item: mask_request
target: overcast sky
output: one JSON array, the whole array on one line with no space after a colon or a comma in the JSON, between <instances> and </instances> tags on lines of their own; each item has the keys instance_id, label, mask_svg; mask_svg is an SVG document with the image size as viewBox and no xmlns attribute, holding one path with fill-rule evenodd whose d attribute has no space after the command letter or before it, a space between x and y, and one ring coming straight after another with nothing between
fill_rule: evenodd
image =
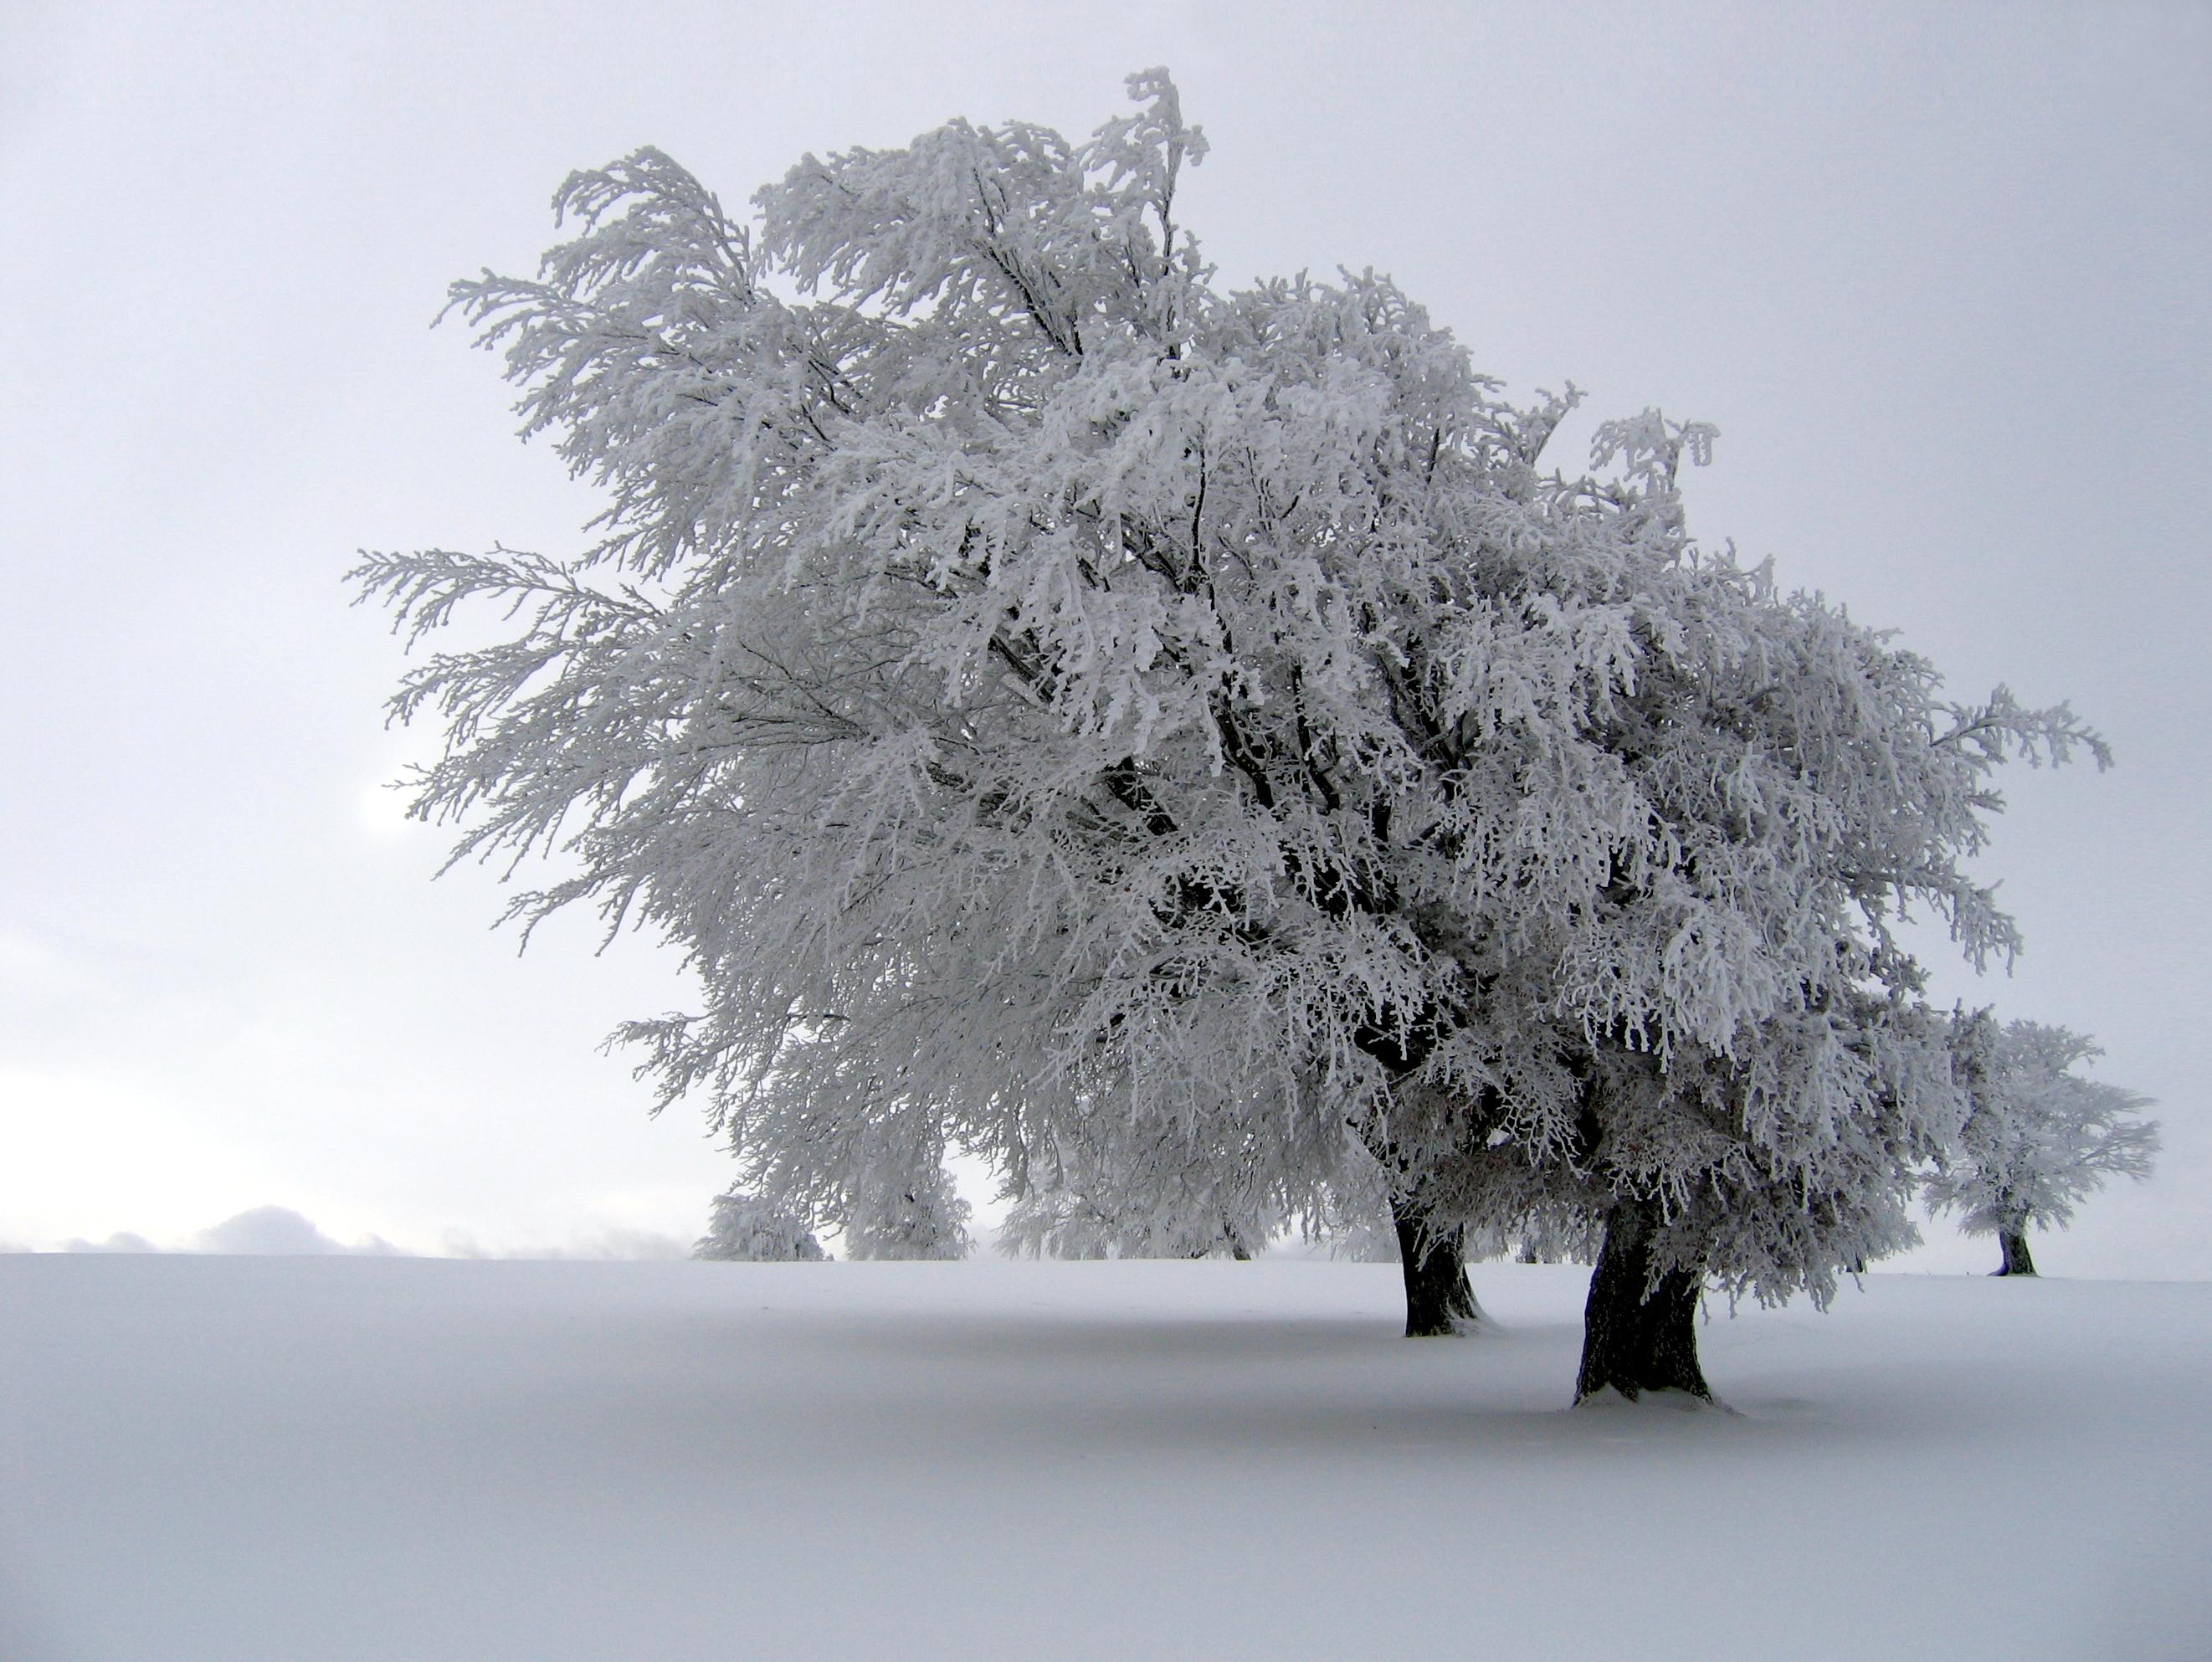
<instances>
[{"instance_id":1,"label":"overcast sky","mask_svg":"<svg viewBox=\"0 0 2212 1662\"><path fill-rule=\"evenodd\" d=\"M545 449L519 445L495 362L429 320L454 276L526 268L554 235L546 202L565 173L655 143L736 204L808 149L896 145L950 117L1024 118L1081 133L1121 110L1125 73L1164 62L1214 148L1182 203L1221 280L1365 265L1391 273L1516 392L1577 381L1593 419L1657 406L1720 426L1717 464L1689 482L1692 528L1902 634L1969 696L2002 679L2031 701L2069 698L2114 742L2118 768L2017 776L1991 860L2030 947L2008 981L1943 966L1942 993L2097 1033L2105 1077L2160 1098L2168 1150L2152 1184L2106 1193L2039 1256L2057 1273L2212 1276L2212 1137L2206 1134L2212 481L2212 9L2203 5L1809 7L1188 5L146 5L6 0L0 27L0 1242L40 1247L124 1231L177 1245L238 1211L282 1205L335 1236L423 1250L623 1250L696 1234L730 1165L687 1107L649 1120L647 1092L596 1046L617 1020L686 1003L665 956L641 940L595 959L588 927L548 928L519 960L492 873L432 878L442 844L378 789L419 743L384 731L381 706L404 663L380 616L349 609L339 577L360 548L574 548L594 502ZM1982 1268L1991 1250L1936 1226L1915 1266Z\"/></svg>"}]
</instances>

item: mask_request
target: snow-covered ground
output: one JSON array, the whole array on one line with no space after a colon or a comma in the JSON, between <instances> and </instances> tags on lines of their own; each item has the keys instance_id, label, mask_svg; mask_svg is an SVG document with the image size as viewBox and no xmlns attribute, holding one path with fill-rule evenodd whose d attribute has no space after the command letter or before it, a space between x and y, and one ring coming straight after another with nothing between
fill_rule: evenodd
<instances>
[{"instance_id":1,"label":"snow-covered ground","mask_svg":"<svg viewBox=\"0 0 2212 1662\"><path fill-rule=\"evenodd\" d=\"M9 1662L697 1662L708 1658L1335 1659L2181 1659L2212 1655L2212 1285L1873 1277L1825 1318L1803 1308L1717 1316L1703 1331L1708 1374L1737 1414L1620 1407L1568 1412L1583 1273L1562 1268L1484 1265L1477 1286L1499 1330L1477 1339L1410 1342L1395 1336L1395 1270L1334 1263L751 1265L20 1255L0 1258L0 1650Z\"/></svg>"}]
</instances>

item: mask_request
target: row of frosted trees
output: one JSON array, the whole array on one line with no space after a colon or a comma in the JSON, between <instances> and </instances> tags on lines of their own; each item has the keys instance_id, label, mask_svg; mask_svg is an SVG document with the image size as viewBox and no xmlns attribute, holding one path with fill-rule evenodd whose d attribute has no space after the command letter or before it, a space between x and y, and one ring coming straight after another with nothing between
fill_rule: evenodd
<instances>
[{"instance_id":1,"label":"row of frosted trees","mask_svg":"<svg viewBox=\"0 0 2212 1662\"><path fill-rule=\"evenodd\" d=\"M1966 1232L1996 1238L2002 1255L1996 1275L2036 1274L2027 1232L2067 1224L2076 1204L2111 1175L2148 1176L2158 1146L2157 1125L2140 1118L2145 1098L2075 1071L2099 1051L2086 1037L2063 1028L2019 1021L2001 1028L1986 1010L1951 1018L1952 1071L1966 1109L1957 1137L1918 1177L1923 1196L1936 1210L1956 1210ZM1472 1325L1480 1314L1465 1277L1466 1233L1425 1241L1396 1237L1379 1167L1358 1191L1331 1193L1319 1211L1293 1217L1252 1199L1235 1216L1216 1207L1182 1216L1163 1209L1154 1187L1131 1193L1126 1168L1090 1162L1022 1194L997 1232L997 1246L1006 1253L1075 1258L1250 1256L1279 1234L1298 1229L1328 1239L1332 1251L1407 1265L1409 1336L1432 1336ZM843 1218L846 1249L853 1257L956 1259L969 1255L968 1206L943 1177L917 1186L896 1167L848 1191L860 1210ZM715 1199L697 1257L753 1261L817 1261L825 1256L810 1222L763 1196L738 1187ZM1495 1228L1476 1238L1493 1256L1511 1249L1526 1262L1588 1255L1588 1238L1531 1233L1514 1240Z\"/></svg>"},{"instance_id":2,"label":"row of frosted trees","mask_svg":"<svg viewBox=\"0 0 2212 1662\"><path fill-rule=\"evenodd\" d=\"M1899 919L1932 915L1977 966L2013 955L2016 931L1966 866L1985 843L1999 767L2106 753L2067 708L1948 700L1928 663L1686 534L1676 472L1709 456L1711 430L1646 415L1600 425L1589 473L1547 469L1546 447L1576 394L1513 403L1389 281L1370 274L1219 289L1175 210L1178 182L1205 148L1161 71L1131 78L1135 111L1078 143L1037 126L949 124L898 150L805 158L742 219L657 151L569 179L555 204L568 232L530 279L486 274L452 294L522 393L519 412L607 503L580 555L368 555L354 576L419 641L472 601L502 610L504 637L432 652L404 677L394 712L442 724L444 755L420 777L414 811L459 828L454 859L555 852L554 877L513 904L525 925L573 904L659 932L684 954L699 1007L623 1028L665 1102L697 1093L744 1161L744 1204L900 1252L927 1250L951 1149L989 1162L1031 1240L1066 1251L1246 1249L1279 1222L1387 1213L1404 1259L1413 1331L1468 1317L1463 1254L1510 1239L1595 1259L1580 1391L1704 1390L1691 1325L1701 1289L1826 1299L1839 1274L1912 1240L1906 1204L1926 1172L1966 1173L2002 1032L1929 1010Z\"/></svg>"}]
</instances>

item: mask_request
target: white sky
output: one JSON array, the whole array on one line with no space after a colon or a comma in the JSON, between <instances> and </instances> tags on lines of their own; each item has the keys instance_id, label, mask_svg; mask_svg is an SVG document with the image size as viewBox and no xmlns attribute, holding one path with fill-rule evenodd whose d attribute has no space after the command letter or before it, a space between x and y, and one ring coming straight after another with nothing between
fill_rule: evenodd
<instances>
[{"instance_id":1,"label":"white sky","mask_svg":"<svg viewBox=\"0 0 2212 1662\"><path fill-rule=\"evenodd\" d=\"M2057 1272L2212 1277L2212 1148L2199 1066L2208 1040L2208 441L2212 441L2212 9L2202 5L1812 7L1124 5L146 6L9 0L0 14L0 1241L35 1246L127 1229L167 1242L264 1203L416 1249L593 1247L697 1231L729 1165L686 1107L649 1121L647 1092L595 1046L617 1020L685 1002L665 959L641 941L595 960L588 928L549 929L519 961L489 875L429 880L442 845L374 789L408 753L380 708L403 663L380 616L348 610L338 577L359 548L572 547L592 503L545 449L517 445L495 364L428 321L455 276L526 267L554 235L545 203L564 173L654 143L736 204L807 149L894 145L951 116L1035 118L1076 133L1121 110L1124 73L1164 61L1214 147L1183 203L1223 281L1342 264L1389 270L1516 391L1575 379L1595 417L1657 405L1721 426L1717 466L1691 481L1692 526L1899 630L1969 695L2002 678L2034 701L2069 697L2117 745L2116 771L2018 776L1992 862L2030 943L2009 983L1947 970L1943 992L2097 1033L2106 1077L2160 1097L2169 1147L2151 1185L2108 1192L2039 1254ZM1979 1268L1990 1250L1936 1226L1918 1265Z\"/></svg>"}]
</instances>

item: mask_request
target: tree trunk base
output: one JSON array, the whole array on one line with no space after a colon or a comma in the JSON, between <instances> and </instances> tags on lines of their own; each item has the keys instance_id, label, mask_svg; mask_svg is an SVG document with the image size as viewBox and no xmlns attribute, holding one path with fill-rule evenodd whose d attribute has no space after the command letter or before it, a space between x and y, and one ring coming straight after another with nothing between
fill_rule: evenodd
<instances>
[{"instance_id":1,"label":"tree trunk base","mask_svg":"<svg viewBox=\"0 0 2212 1662\"><path fill-rule=\"evenodd\" d=\"M1405 1287L1407 1313L1406 1335L1410 1337L1443 1337L1474 1331L1484 1319L1465 1268L1463 1230L1458 1227L1435 1232L1419 1215L1393 1210Z\"/></svg>"},{"instance_id":2,"label":"tree trunk base","mask_svg":"<svg viewBox=\"0 0 2212 1662\"><path fill-rule=\"evenodd\" d=\"M1695 1327L1703 1277L1692 1271L1673 1270L1653 1281L1650 1276L1650 1242L1659 1221L1656 1202L1622 1200L1609 1216L1585 1308L1584 1344L1575 1399L1578 1404L1608 1390L1632 1402L1651 1392L1677 1391L1709 1403L1714 1400L1698 1358Z\"/></svg>"},{"instance_id":3,"label":"tree trunk base","mask_svg":"<svg viewBox=\"0 0 2212 1662\"><path fill-rule=\"evenodd\" d=\"M1992 1273L1997 1276L2015 1276L2037 1277L2038 1273L2030 1253L2024 1230L2001 1230L1999 1238L2002 1256L2002 1266Z\"/></svg>"}]
</instances>

